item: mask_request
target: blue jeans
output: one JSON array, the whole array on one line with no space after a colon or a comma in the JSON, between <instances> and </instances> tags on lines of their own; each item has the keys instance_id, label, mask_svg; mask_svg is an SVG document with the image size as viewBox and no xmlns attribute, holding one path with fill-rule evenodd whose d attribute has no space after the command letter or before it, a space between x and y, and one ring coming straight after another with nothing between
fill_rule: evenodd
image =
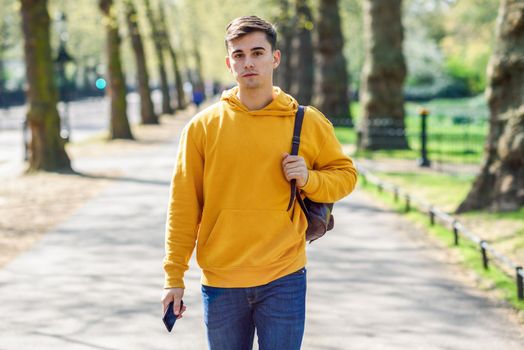
<instances>
[{"instance_id":1,"label":"blue jeans","mask_svg":"<svg viewBox=\"0 0 524 350\"><path fill-rule=\"evenodd\" d=\"M254 334L256 328L260 350L275 350L280 349L291 350L300 349L304 331L305 315L306 283L306 269L304 268L280 278L265 285L247 288L219 288L202 285L202 291L205 323L207 328L208 343L210 350L252 350Z\"/></svg>"}]
</instances>

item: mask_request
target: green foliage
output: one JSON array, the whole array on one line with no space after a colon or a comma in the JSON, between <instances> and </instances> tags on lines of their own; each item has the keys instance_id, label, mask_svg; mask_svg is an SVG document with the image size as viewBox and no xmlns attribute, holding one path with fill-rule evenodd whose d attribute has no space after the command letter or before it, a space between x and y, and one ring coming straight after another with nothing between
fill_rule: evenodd
<instances>
[{"instance_id":1,"label":"green foliage","mask_svg":"<svg viewBox=\"0 0 524 350\"><path fill-rule=\"evenodd\" d=\"M493 44L494 23L497 10L497 0L463 0L457 1L427 0L405 0L404 13L405 38L404 47L409 73L406 83L409 95L414 97L462 95L483 90L486 84L486 66ZM234 18L242 15L255 14L270 20L278 16L281 0L240 2L231 0L209 1L178 0L164 2L173 46L178 55L182 71L195 68L194 48L198 47L202 57L203 73L206 79L218 79L224 82L233 82L225 66L224 59L225 53L223 38L226 25ZM88 67L103 73L103 55L105 36L101 26L101 18L94 0L49 0L49 11L52 19L51 28L53 53L57 54L58 38L56 20L59 10L67 14L68 46L80 71ZM344 52L349 70L353 92L359 88L360 74L365 58L363 48L362 0L339 0L339 4L343 33L345 39ZM15 43L4 55L9 61L23 62L23 51L17 0L0 0L2 11L0 15L0 46L7 41ZM155 64L150 29L145 18L142 0L133 0L137 7L139 25L143 34L148 66L154 81L158 79ZM134 82L134 64L129 43L126 37L126 27L121 25L121 32L124 41L122 57L129 83ZM119 21L123 21L122 0L116 1ZM23 80L23 69L19 73L9 68L10 80L18 73ZM152 8L157 12L159 0L152 0ZM318 1L310 1L316 10ZM318 16L318 12L314 10L314 16ZM3 23L8 23L2 31Z\"/></svg>"},{"instance_id":2,"label":"green foliage","mask_svg":"<svg viewBox=\"0 0 524 350\"><path fill-rule=\"evenodd\" d=\"M458 84L462 83L467 87L470 92L475 94L482 92L485 88L487 79L485 71L489 57L487 54L486 54L476 58L477 63L473 65L465 63L462 57L455 56L451 56L447 59L446 66L446 70L451 77L456 80Z\"/></svg>"},{"instance_id":3,"label":"green foliage","mask_svg":"<svg viewBox=\"0 0 524 350\"><path fill-rule=\"evenodd\" d=\"M446 36L441 39L440 44L446 57L446 71L454 78L465 81L467 85L473 93L481 92L486 87L486 67L494 45L495 22L498 10L498 1L488 0L462 0L454 3L443 18L446 30Z\"/></svg>"}]
</instances>

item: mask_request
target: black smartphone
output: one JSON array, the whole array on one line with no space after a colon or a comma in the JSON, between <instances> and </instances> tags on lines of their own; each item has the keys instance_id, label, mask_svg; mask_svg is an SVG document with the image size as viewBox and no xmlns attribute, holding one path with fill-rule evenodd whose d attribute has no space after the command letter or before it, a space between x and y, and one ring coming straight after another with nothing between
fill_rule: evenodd
<instances>
[{"instance_id":1,"label":"black smartphone","mask_svg":"<svg viewBox=\"0 0 524 350\"><path fill-rule=\"evenodd\" d=\"M168 331L171 332L172 329L177 319L177 316L173 313L174 301L170 302L164 314L163 319L162 319ZM181 301L180 306L180 310L182 310L183 302L184 301Z\"/></svg>"}]
</instances>

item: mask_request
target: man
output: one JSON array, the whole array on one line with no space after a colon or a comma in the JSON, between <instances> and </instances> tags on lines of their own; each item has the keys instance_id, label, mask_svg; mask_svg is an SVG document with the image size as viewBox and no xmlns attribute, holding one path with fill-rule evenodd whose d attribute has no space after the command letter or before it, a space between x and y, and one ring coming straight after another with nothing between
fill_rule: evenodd
<instances>
[{"instance_id":1,"label":"man","mask_svg":"<svg viewBox=\"0 0 524 350\"><path fill-rule=\"evenodd\" d=\"M308 107L304 116L299 156L289 156L298 101L273 85L273 72L280 63L280 51L276 49L276 32L271 24L255 16L235 18L228 26L225 41L227 50L226 65L238 83L236 87L223 93L220 101L200 112L188 123L182 132L171 190L166 228L165 287L162 299L164 311L172 300L175 314L181 317L186 308L179 305L184 293L183 276L196 243L198 264L202 269L202 291L209 348L214 349L251 349L256 328L260 349L300 349L304 328L305 314L306 272L305 233L308 221L297 202L291 210L287 211L290 194L290 181L294 179L304 195L317 202L335 202L351 192L356 184L356 171L351 160L343 153L330 122L316 109Z\"/></svg>"}]
</instances>

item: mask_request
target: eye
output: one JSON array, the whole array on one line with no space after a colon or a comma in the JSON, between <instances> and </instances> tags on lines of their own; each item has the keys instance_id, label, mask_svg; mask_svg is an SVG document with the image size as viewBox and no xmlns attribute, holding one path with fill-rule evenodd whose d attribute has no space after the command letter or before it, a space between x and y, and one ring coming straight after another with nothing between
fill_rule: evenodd
<instances>
[{"instance_id":1,"label":"eye","mask_svg":"<svg viewBox=\"0 0 524 350\"><path fill-rule=\"evenodd\" d=\"M259 51L257 51L253 54L255 54L255 56L259 56L263 55L263 52Z\"/></svg>"},{"instance_id":2,"label":"eye","mask_svg":"<svg viewBox=\"0 0 524 350\"><path fill-rule=\"evenodd\" d=\"M242 56L242 54L241 53L237 53L232 56L235 58L235 59L243 57Z\"/></svg>"}]
</instances>

